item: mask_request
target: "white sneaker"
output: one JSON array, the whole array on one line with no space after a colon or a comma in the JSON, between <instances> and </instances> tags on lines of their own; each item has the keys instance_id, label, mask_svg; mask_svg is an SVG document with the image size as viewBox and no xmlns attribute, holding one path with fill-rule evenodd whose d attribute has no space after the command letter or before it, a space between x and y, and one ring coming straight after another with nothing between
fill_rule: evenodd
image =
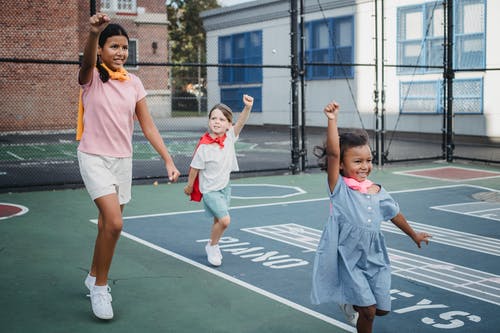
<instances>
[{"instance_id":1,"label":"white sneaker","mask_svg":"<svg viewBox=\"0 0 500 333\"><path fill-rule=\"evenodd\" d=\"M84 282L85 285L89 291L89 293L91 292L95 284L95 282L96 278L88 274ZM90 294L86 295L89 296L90 296Z\"/></svg>"},{"instance_id":2,"label":"white sneaker","mask_svg":"<svg viewBox=\"0 0 500 333\"><path fill-rule=\"evenodd\" d=\"M211 246L209 241L205 247L206 252L208 261L211 265L216 266L220 266L222 262L220 252L217 251L218 247L217 245L212 246L212 244Z\"/></svg>"},{"instance_id":3,"label":"white sneaker","mask_svg":"<svg viewBox=\"0 0 500 333\"><path fill-rule=\"evenodd\" d=\"M217 255L219 256L222 261L223 257L223 256L221 252L220 248L218 244L214 245Z\"/></svg>"},{"instance_id":4,"label":"white sneaker","mask_svg":"<svg viewBox=\"0 0 500 333\"><path fill-rule=\"evenodd\" d=\"M88 274L84 282L85 285L89 291L89 292L90 293L85 296L90 297L90 294L93 289L94 285L95 285L96 277L92 276ZM108 284L107 288L108 292L111 292L111 289Z\"/></svg>"},{"instance_id":5,"label":"white sneaker","mask_svg":"<svg viewBox=\"0 0 500 333\"><path fill-rule=\"evenodd\" d=\"M97 291L97 287L94 287L91 292L90 296L92 308L94 314L97 318L102 319L108 320L113 318L113 310L111 305L112 299L111 295L108 291L107 285L105 291L101 288Z\"/></svg>"},{"instance_id":6,"label":"white sneaker","mask_svg":"<svg viewBox=\"0 0 500 333\"><path fill-rule=\"evenodd\" d=\"M356 327L359 316L359 314L353 307L353 305L347 304L339 304L339 306L341 310L344 314L347 321L352 325Z\"/></svg>"}]
</instances>

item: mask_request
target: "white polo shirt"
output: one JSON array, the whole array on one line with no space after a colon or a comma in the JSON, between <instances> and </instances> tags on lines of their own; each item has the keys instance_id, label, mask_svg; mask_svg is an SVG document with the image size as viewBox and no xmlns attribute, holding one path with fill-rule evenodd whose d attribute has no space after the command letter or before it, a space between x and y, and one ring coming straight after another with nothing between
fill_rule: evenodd
<instances>
[{"instance_id":1,"label":"white polo shirt","mask_svg":"<svg viewBox=\"0 0 500 333\"><path fill-rule=\"evenodd\" d=\"M224 146L222 149L218 143L206 144L201 144L198 148L194 155L190 165L192 168L199 169L199 184L201 193L206 193L212 191L217 191L226 187L230 180L230 173L233 171L238 171L239 167L237 162L235 150L235 143L239 137L235 137L234 129L231 127L226 134L227 136L224 142Z\"/></svg>"}]
</instances>

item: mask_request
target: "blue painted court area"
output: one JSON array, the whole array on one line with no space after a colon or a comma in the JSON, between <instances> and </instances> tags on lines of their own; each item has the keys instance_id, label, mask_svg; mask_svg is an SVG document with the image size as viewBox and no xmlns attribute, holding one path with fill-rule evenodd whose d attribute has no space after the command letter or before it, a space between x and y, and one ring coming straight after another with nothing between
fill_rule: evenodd
<instances>
[{"instance_id":1,"label":"blue painted court area","mask_svg":"<svg viewBox=\"0 0 500 333\"><path fill-rule=\"evenodd\" d=\"M488 188L469 185L454 185L422 189L391 192L414 229L430 232L434 236L430 245L418 250L413 242L390 223L383 223L383 228L392 263L392 313L375 321L374 331L379 332L446 332L498 332L500 303L500 203L481 200L482 194L494 191ZM272 191L271 196L279 195L294 201L269 204L252 205L249 198L248 205L231 208L232 223L220 243L223 256L223 265L216 269L207 263L204 247L208 237L212 221L201 210L129 217L125 219L124 236L252 290L264 296L269 297L351 332L356 331L345 323L342 315L335 304L313 306L309 300L312 269L315 251L324 224L327 220L329 206L327 198L300 201L300 189L278 190L278 195ZM238 196L256 197L270 190L254 186L237 189ZM289 193L298 193L290 198Z\"/></svg>"}]
</instances>

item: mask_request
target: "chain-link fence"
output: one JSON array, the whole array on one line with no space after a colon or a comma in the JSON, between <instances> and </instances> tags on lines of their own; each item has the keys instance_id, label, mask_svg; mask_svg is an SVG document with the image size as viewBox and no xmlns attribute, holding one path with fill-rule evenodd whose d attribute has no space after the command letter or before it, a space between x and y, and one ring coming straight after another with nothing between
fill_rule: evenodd
<instances>
[{"instance_id":1,"label":"chain-link fence","mask_svg":"<svg viewBox=\"0 0 500 333\"><path fill-rule=\"evenodd\" d=\"M489 136L499 111L487 110L486 95L499 72L477 61L486 50L484 24L475 25L478 17L485 21L485 0L457 1L458 25L456 47L458 64L453 87L453 142L447 141L446 93L450 93L443 78L445 53L446 17L443 2L426 2L419 5L402 5L396 1L376 2L365 1L356 6L340 7L333 1L299 1L295 19L290 13L292 1L256 1L241 7L217 9L202 14L205 27L210 27L211 16L217 17L220 28L207 28L206 44L194 50L199 62L181 63L172 61L172 43L177 41L170 39L164 1L143 1L110 14L112 20L126 27L130 38L127 70L140 77L148 93L147 102L155 121L180 171L186 176L194 147L206 128L207 109L221 100L237 112L242 108L241 93L256 94L256 102L250 119L237 145L241 174L303 170L316 167L313 147L322 143L325 133L324 105L334 97L342 106L340 128L364 128L371 134L376 164L400 161L445 159L446 144L454 144L454 157L496 164L500 162L499 143ZM74 0L63 11L57 4L45 3L42 9L58 19L39 18L39 12L25 3L7 8L1 13L3 31L0 48L0 109L2 116L0 127L0 185L3 190L53 186L80 186L81 182L76 155L78 142L74 140L78 94L77 76L79 60L88 32L88 1ZM133 140L134 156L134 181L165 178L166 173L163 164L137 126ZM270 19L258 13L271 5L277 7ZM234 17L252 14L250 18L236 25ZM419 33L410 28L416 25L421 28ZM106 5L112 6L116 1L106 1ZM296 30L292 29L292 21L297 23Z\"/></svg>"}]
</instances>

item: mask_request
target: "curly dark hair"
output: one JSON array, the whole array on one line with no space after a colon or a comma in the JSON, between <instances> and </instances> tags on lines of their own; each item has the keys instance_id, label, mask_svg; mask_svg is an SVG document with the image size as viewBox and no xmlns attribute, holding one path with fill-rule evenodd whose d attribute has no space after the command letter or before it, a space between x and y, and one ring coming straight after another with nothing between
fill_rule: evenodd
<instances>
[{"instance_id":1,"label":"curly dark hair","mask_svg":"<svg viewBox=\"0 0 500 333\"><path fill-rule=\"evenodd\" d=\"M365 130L359 129L352 130L339 134L340 150L340 160L342 161L344 156L344 152L348 149L355 147L367 145L369 144L369 138L368 134ZM322 146L315 146L313 150L313 154L318 158L318 165L322 171L326 171L328 167L328 162L326 150L326 139Z\"/></svg>"},{"instance_id":2,"label":"curly dark hair","mask_svg":"<svg viewBox=\"0 0 500 333\"><path fill-rule=\"evenodd\" d=\"M103 48L106 41L109 37L118 36L124 36L129 40L128 35L126 31L120 24L110 23L100 34L98 43L101 48ZM98 69L101 80L105 83L110 79L109 74L106 70L101 64L99 57L98 57L96 65L97 69Z\"/></svg>"}]
</instances>

